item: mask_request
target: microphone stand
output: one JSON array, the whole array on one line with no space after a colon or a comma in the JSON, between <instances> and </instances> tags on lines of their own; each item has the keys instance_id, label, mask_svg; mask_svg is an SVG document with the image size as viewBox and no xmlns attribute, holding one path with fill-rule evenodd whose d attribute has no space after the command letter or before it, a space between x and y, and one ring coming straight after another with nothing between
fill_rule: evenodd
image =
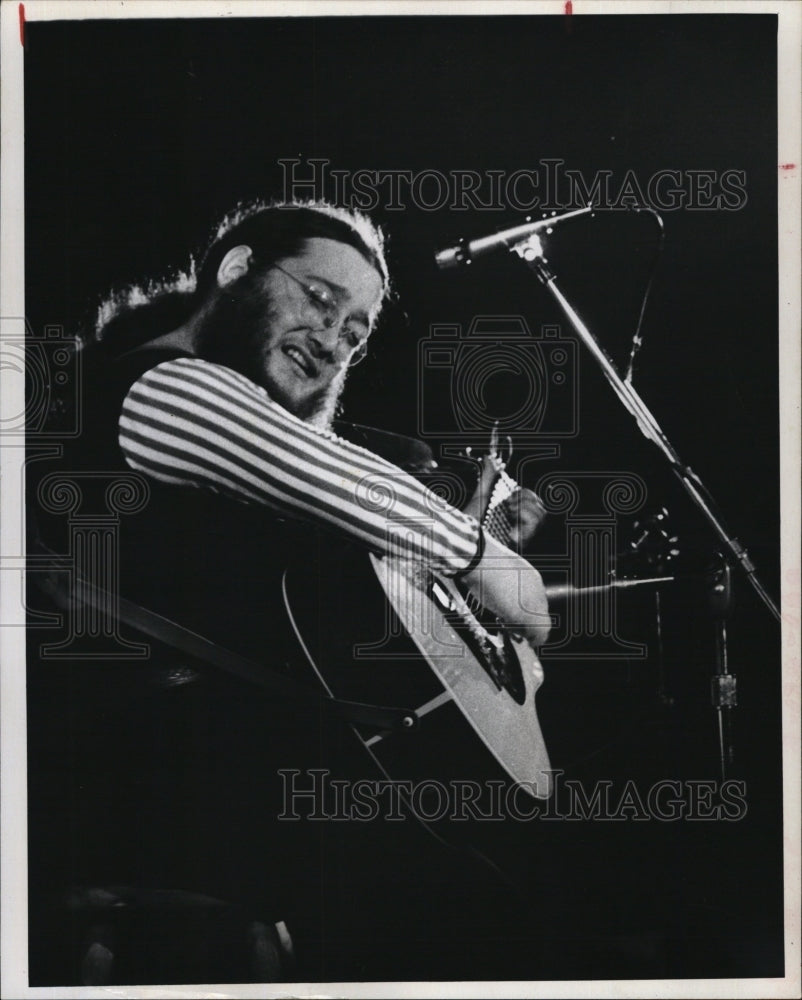
<instances>
[{"instance_id":1,"label":"microphone stand","mask_svg":"<svg viewBox=\"0 0 802 1000\"><path fill-rule=\"evenodd\" d=\"M713 529L732 565L739 566L763 603L779 622L780 618L779 609L757 576L755 567L743 545L727 531L699 477L682 461L655 418L630 382L622 380L611 361L556 284L556 278L543 254L542 244L536 233L510 247L533 272L556 301L578 335L599 365L606 379L635 420L643 435L661 450L687 493Z\"/></svg>"},{"instance_id":2,"label":"microphone stand","mask_svg":"<svg viewBox=\"0 0 802 1000\"><path fill-rule=\"evenodd\" d=\"M731 586L729 563L739 566L763 603L779 622L779 609L757 576L755 567L743 545L728 533L701 481L691 469L683 463L656 420L629 380L622 380L611 361L556 284L556 277L548 265L539 236L533 234L510 247L534 273L556 301L578 335L600 366L605 377L626 408L632 415L642 433L662 451L685 490L712 527L722 544L724 568L712 576L709 594L710 609L716 629L716 665L711 687L712 701L717 714L719 757L722 779L726 779L729 768L735 760L732 736L732 713L737 702L735 680L728 667L726 622L731 606Z\"/></svg>"},{"instance_id":3,"label":"microphone stand","mask_svg":"<svg viewBox=\"0 0 802 1000\"><path fill-rule=\"evenodd\" d=\"M711 684L712 703L717 712L719 758L722 781L727 781L729 769L734 764L733 711L737 704L737 679L729 670L727 628L726 624L732 610L731 573L729 564L719 556L708 577L708 598L709 610L714 623L716 665Z\"/></svg>"}]
</instances>

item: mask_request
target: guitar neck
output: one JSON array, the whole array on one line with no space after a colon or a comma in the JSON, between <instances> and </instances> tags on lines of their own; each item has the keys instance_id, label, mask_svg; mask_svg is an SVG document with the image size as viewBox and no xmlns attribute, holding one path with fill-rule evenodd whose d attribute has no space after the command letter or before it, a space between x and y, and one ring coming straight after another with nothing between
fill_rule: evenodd
<instances>
[{"instance_id":1,"label":"guitar neck","mask_svg":"<svg viewBox=\"0 0 802 1000\"><path fill-rule=\"evenodd\" d=\"M483 528L496 540L506 546L510 545L512 524L502 504L520 488L519 484L502 467L494 484L490 499L482 523Z\"/></svg>"},{"instance_id":2,"label":"guitar neck","mask_svg":"<svg viewBox=\"0 0 802 1000\"><path fill-rule=\"evenodd\" d=\"M520 490L519 484L507 473L505 468L501 466L498 473L482 523L483 528L493 537L503 545L510 546L512 523L504 507L504 502ZM631 579L615 579L604 584L582 587L577 587L570 583L545 586L545 590L548 601L562 601L577 597L594 595L649 585L653 586L674 581L676 577L668 575Z\"/></svg>"}]
</instances>

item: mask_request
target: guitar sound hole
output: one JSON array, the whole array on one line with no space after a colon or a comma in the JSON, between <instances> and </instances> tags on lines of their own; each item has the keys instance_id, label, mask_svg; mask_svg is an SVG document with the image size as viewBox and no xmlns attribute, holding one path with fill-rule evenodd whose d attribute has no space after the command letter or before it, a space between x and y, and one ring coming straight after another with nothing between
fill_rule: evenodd
<instances>
[{"instance_id":1,"label":"guitar sound hole","mask_svg":"<svg viewBox=\"0 0 802 1000\"><path fill-rule=\"evenodd\" d=\"M471 619L454 607L447 594L435 586L430 591L430 597L440 610L446 620L461 638L499 690L504 690L519 704L523 705L526 699L526 688L520 663L515 647L505 629L500 627L498 621L483 609L472 610ZM468 594L459 588L466 599Z\"/></svg>"},{"instance_id":2,"label":"guitar sound hole","mask_svg":"<svg viewBox=\"0 0 802 1000\"><path fill-rule=\"evenodd\" d=\"M520 662L517 652L507 632L502 632L503 638L503 663L504 687L517 703L523 705L526 699L526 689Z\"/></svg>"}]
</instances>

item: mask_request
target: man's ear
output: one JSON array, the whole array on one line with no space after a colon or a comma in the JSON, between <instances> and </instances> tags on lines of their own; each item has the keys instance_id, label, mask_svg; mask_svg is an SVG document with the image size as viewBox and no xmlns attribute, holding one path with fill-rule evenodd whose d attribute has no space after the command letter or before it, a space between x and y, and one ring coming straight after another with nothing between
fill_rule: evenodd
<instances>
[{"instance_id":1,"label":"man's ear","mask_svg":"<svg viewBox=\"0 0 802 1000\"><path fill-rule=\"evenodd\" d=\"M246 245L238 245L228 251L221 262L217 274L217 283L219 288L225 288L248 272L252 257L252 249Z\"/></svg>"}]
</instances>

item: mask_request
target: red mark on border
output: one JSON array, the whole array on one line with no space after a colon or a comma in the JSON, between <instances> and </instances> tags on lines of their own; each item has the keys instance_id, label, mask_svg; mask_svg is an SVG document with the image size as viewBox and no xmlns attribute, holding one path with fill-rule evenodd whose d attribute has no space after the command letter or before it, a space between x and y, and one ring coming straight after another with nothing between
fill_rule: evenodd
<instances>
[{"instance_id":1,"label":"red mark on border","mask_svg":"<svg viewBox=\"0 0 802 1000\"><path fill-rule=\"evenodd\" d=\"M572 15L573 11L572 10L572 0L567 0L564 6L565 14L568 16Z\"/></svg>"},{"instance_id":2,"label":"red mark on border","mask_svg":"<svg viewBox=\"0 0 802 1000\"><path fill-rule=\"evenodd\" d=\"M792 163L779 164L780 169L785 170L791 170L796 168L796 164Z\"/></svg>"},{"instance_id":3,"label":"red mark on border","mask_svg":"<svg viewBox=\"0 0 802 1000\"><path fill-rule=\"evenodd\" d=\"M19 19L20 41L21 44L24 48L25 40L25 12L24 3L19 3Z\"/></svg>"}]
</instances>

